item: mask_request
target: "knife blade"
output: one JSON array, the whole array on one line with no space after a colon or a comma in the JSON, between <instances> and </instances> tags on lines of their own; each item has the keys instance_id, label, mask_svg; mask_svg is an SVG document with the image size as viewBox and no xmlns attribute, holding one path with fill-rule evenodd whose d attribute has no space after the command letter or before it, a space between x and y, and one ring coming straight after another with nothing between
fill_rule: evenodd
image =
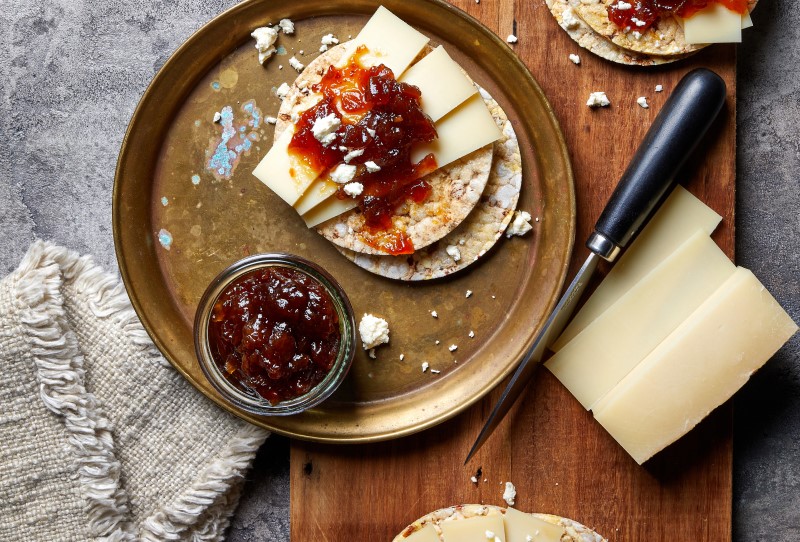
<instances>
[{"instance_id":1,"label":"knife blade","mask_svg":"<svg viewBox=\"0 0 800 542\"><path fill-rule=\"evenodd\" d=\"M537 365L542 359L547 348L565 328L601 258L613 264L621 251L647 222L674 183L674 177L705 134L724 105L726 94L726 84L716 73L703 67L692 71L682 78L657 116L617 185L586 243L590 252L587 259L561 298L517 368L487 420L465 460L466 465L493 432L529 383Z\"/></svg>"}]
</instances>

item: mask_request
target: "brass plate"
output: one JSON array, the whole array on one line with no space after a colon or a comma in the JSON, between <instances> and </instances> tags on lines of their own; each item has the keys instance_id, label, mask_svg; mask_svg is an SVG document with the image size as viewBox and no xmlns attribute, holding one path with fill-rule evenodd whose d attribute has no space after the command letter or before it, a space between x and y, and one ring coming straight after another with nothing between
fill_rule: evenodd
<instances>
[{"instance_id":1,"label":"brass plate","mask_svg":"<svg viewBox=\"0 0 800 542\"><path fill-rule=\"evenodd\" d=\"M287 63L292 53L303 49L305 64L315 57L323 34L332 32L341 39L356 34L380 3L372 0L331 1L251 0L228 10L198 31L164 65L142 98L130 124L119 157L113 194L113 222L116 250L122 276L135 309L156 345L173 365L208 398L253 423L288 436L324 442L367 442L394 438L434 426L476 402L506 377L526 350L558 296L565 276L574 238L575 207L573 179L563 137L551 109L537 83L509 47L474 19L440 0L385 0L382 4L442 45L505 109L519 137L524 163L524 186L519 207L539 218L528 237L501 240L489 254L457 276L421 284L400 283L374 276L350 263L319 235L306 229L298 215L250 174L272 142L272 125L245 125L252 117L245 109L253 100L263 116L275 115L280 103L270 90L298 75ZM245 414L224 403L204 378L194 354L191 321L204 288L220 270L247 254L280 251L294 253L319 263L339 281L351 299L357 318L369 311L389 320L392 345L379 348L376 361L359 352L345 384L322 406L292 417L259 417ZM224 128L212 122L213 113L231 105L237 134L228 144L232 150L250 136L253 149L241 153L230 179L217 179L206 167ZM259 66L251 30L286 17L296 22L297 34L278 38L288 53ZM169 251L158 240L162 228L172 236ZM423 360L442 373L421 372Z\"/></svg>"}]
</instances>

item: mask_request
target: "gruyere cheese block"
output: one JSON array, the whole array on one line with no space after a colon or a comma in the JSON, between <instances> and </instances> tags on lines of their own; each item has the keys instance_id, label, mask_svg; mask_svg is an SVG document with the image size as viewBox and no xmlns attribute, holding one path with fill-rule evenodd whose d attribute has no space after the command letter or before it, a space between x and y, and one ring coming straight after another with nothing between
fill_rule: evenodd
<instances>
[{"instance_id":1,"label":"gruyere cheese block","mask_svg":"<svg viewBox=\"0 0 800 542\"><path fill-rule=\"evenodd\" d=\"M438 534L431 524L426 524L425 526L404 538L404 542L441 542Z\"/></svg>"},{"instance_id":2,"label":"gruyere cheese block","mask_svg":"<svg viewBox=\"0 0 800 542\"><path fill-rule=\"evenodd\" d=\"M616 385L734 273L735 266L702 229L668 257L547 361L545 365L587 409Z\"/></svg>"},{"instance_id":3,"label":"gruyere cheese block","mask_svg":"<svg viewBox=\"0 0 800 542\"><path fill-rule=\"evenodd\" d=\"M429 38L419 32L381 5L356 37L348 45L348 53L344 55L340 65L346 64L350 56L360 46L365 46L369 52L361 58L362 64L368 66L383 64L392 70L396 78L400 77L429 41Z\"/></svg>"},{"instance_id":4,"label":"gruyere cheese block","mask_svg":"<svg viewBox=\"0 0 800 542\"><path fill-rule=\"evenodd\" d=\"M485 516L477 516L455 521L444 521L439 524L442 532L444 542L506 542L503 519L501 515L489 515ZM490 537L488 533L493 534Z\"/></svg>"},{"instance_id":5,"label":"gruyere cheese block","mask_svg":"<svg viewBox=\"0 0 800 542\"><path fill-rule=\"evenodd\" d=\"M294 205L294 207L298 214L303 215L307 213L312 209L336 193L340 185L332 181L325 175L323 175L313 181L302 196Z\"/></svg>"},{"instance_id":6,"label":"gruyere cheese block","mask_svg":"<svg viewBox=\"0 0 800 542\"><path fill-rule=\"evenodd\" d=\"M505 526L506 542L561 542L564 531L563 527L549 523L529 514L511 508L507 508L503 519Z\"/></svg>"},{"instance_id":7,"label":"gruyere cheese block","mask_svg":"<svg viewBox=\"0 0 800 542\"><path fill-rule=\"evenodd\" d=\"M326 221L352 209L358 206L358 201L355 199L340 199L335 197L331 197L319 204L302 216L308 228L316 226Z\"/></svg>"},{"instance_id":8,"label":"gruyere cheese block","mask_svg":"<svg viewBox=\"0 0 800 542\"><path fill-rule=\"evenodd\" d=\"M797 331L798 327L751 272L739 267L729 279L646 358L593 407L595 417L625 450L640 464L685 434L712 411L727 400Z\"/></svg>"},{"instance_id":9,"label":"gruyere cheese block","mask_svg":"<svg viewBox=\"0 0 800 542\"><path fill-rule=\"evenodd\" d=\"M412 149L411 157L413 162L418 162L430 153L434 154L438 167L443 167L474 151L499 139L501 134L481 95L477 94L470 98L435 124L438 136L434 141L418 145Z\"/></svg>"},{"instance_id":10,"label":"gruyere cheese block","mask_svg":"<svg viewBox=\"0 0 800 542\"><path fill-rule=\"evenodd\" d=\"M716 228L722 218L716 213L682 187L678 185L636 239L621 257L551 348L554 352L559 350L621 297L635 286L637 282L690 237L699 229L709 234Z\"/></svg>"},{"instance_id":11,"label":"gruyere cheese block","mask_svg":"<svg viewBox=\"0 0 800 542\"><path fill-rule=\"evenodd\" d=\"M418 87L421 92L421 108L434 122L440 119L471 96L477 93L477 89L465 75L459 66L451 58L442 46L439 46L407 70L399 80L405 83Z\"/></svg>"},{"instance_id":12,"label":"gruyere cheese block","mask_svg":"<svg viewBox=\"0 0 800 542\"><path fill-rule=\"evenodd\" d=\"M289 153L288 146L294 133L294 129L287 129L275 143L252 173L256 177L290 205L294 205L320 173L309 165L301 158Z\"/></svg>"},{"instance_id":13,"label":"gruyere cheese block","mask_svg":"<svg viewBox=\"0 0 800 542\"><path fill-rule=\"evenodd\" d=\"M742 15L731 10L719 3L715 3L685 19L683 25L686 44L727 43L741 43L743 22Z\"/></svg>"}]
</instances>

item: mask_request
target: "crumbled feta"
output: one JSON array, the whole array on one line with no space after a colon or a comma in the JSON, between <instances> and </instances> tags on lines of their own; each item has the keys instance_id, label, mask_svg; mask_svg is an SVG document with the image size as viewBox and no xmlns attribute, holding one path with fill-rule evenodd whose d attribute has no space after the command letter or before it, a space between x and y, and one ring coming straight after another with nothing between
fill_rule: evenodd
<instances>
[{"instance_id":1,"label":"crumbled feta","mask_svg":"<svg viewBox=\"0 0 800 542\"><path fill-rule=\"evenodd\" d=\"M632 4L621 0L616 5L616 9L619 10L629 10L633 8Z\"/></svg>"},{"instance_id":2,"label":"crumbled feta","mask_svg":"<svg viewBox=\"0 0 800 542\"><path fill-rule=\"evenodd\" d=\"M372 359L376 359L375 349L373 348L368 351L368 356Z\"/></svg>"},{"instance_id":3,"label":"crumbled feta","mask_svg":"<svg viewBox=\"0 0 800 542\"><path fill-rule=\"evenodd\" d=\"M375 130L370 128L366 128L367 133L369 134L371 138L375 138L376 136L376 132Z\"/></svg>"},{"instance_id":4,"label":"crumbled feta","mask_svg":"<svg viewBox=\"0 0 800 542\"><path fill-rule=\"evenodd\" d=\"M579 65L581 61L579 55L575 54L569 54L569 60L573 62L575 65Z\"/></svg>"},{"instance_id":5,"label":"crumbled feta","mask_svg":"<svg viewBox=\"0 0 800 542\"><path fill-rule=\"evenodd\" d=\"M429 364L426 360L425 362L422 362L421 367L423 374L425 371L426 373L429 368Z\"/></svg>"},{"instance_id":6,"label":"crumbled feta","mask_svg":"<svg viewBox=\"0 0 800 542\"><path fill-rule=\"evenodd\" d=\"M356 182L349 182L344 186L343 191L349 196L354 198L360 195L363 191L364 187L362 183Z\"/></svg>"},{"instance_id":7,"label":"crumbled feta","mask_svg":"<svg viewBox=\"0 0 800 542\"><path fill-rule=\"evenodd\" d=\"M606 107L610 105L610 101L604 92L600 91L598 92L592 92L587 100L586 105L593 108L602 107Z\"/></svg>"},{"instance_id":8,"label":"crumbled feta","mask_svg":"<svg viewBox=\"0 0 800 542\"><path fill-rule=\"evenodd\" d=\"M644 21L635 17L631 17L631 22L635 24L638 27L642 27L646 25L647 23Z\"/></svg>"},{"instance_id":9,"label":"crumbled feta","mask_svg":"<svg viewBox=\"0 0 800 542\"><path fill-rule=\"evenodd\" d=\"M509 481L505 483L505 489L503 494L503 498L508 505L514 505L516 494L516 489L512 482Z\"/></svg>"},{"instance_id":10,"label":"crumbled feta","mask_svg":"<svg viewBox=\"0 0 800 542\"><path fill-rule=\"evenodd\" d=\"M532 227L530 223L531 215L525 211L516 211L513 219L507 228L505 233L506 237L518 236L522 236L532 230Z\"/></svg>"},{"instance_id":11,"label":"crumbled feta","mask_svg":"<svg viewBox=\"0 0 800 542\"><path fill-rule=\"evenodd\" d=\"M297 71L300 72L305 68L304 64L299 61L295 56L292 56L289 60L289 65Z\"/></svg>"},{"instance_id":12,"label":"crumbled feta","mask_svg":"<svg viewBox=\"0 0 800 542\"><path fill-rule=\"evenodd\" d=\"M475 334L473 330L470 330L469 335L468 333L469 338L474 338L475 336Z\"/></svg>"},{"instance_id":13,"label":"crumbled feta","mask_svg":"<svg viewBox=\"0 0 800 542\"><path fill-rule=\"evenodd\" d=\"M432 310L431 312L431 316L434 318L438 318L438 314L436 310Z\"/></svg>"},{"instance_id":14,"label":"crumbled feta","mask_svg":"<svg viewBox=\"0 0 800 542\"><path fill-rule=\"evenodd\" d=\"M280 70L284 69L283 68L283 65L279 65L278 68Z\"/></svg>"},{"instance_id":15,"label":"crumbled feta","mask_svg":"<svg viewBox=\"0 0 800 542\"><path fill-rule=\"evenodd\" d=\"M339 184L346 184L350 182L354 177L356 173L356 166L352 165L343 164L339 164L329 175L330 179L335 182Z\"/></svg>"},{"instance_id":16,"label":"crumbled feta","mask_svg":"<svg viewBox=\"0 0 800 542\"><path fill-rule=\"evenodd\" d=\"M369 173L373 173L377 172L381 170L381 167L378 165L373 161L368 161L363 164L367 167L366 168Z\"/></svg>"},{"instance_id":17,"label":"crumbled feta","mask_svg":"<svg viewBox=\"0 0 800 542\"><path fill-rule=\"evenodd\" d=\"M580 24L579 20L574 14L571 8L566 8L562 14L561 24L563 28L570 30L577 28Z\"/></svg>"},{"instance_id":18,"label":"crumbled feta","mask_svg":"<svg viewBox=\"0 0 800 542\"><path fill-rule=\"evenodd\" d=\"M401 353L398 360L403 361L405 357L404 354Z\"/></svg>"},{"instance_id":19,"label":"crumbled feta","mask_svg":"<svg viewBox=\"0 0 800 542\"><path fill-rule=\"evenodd\" d=\"M430 369L430 372L433 374L440 374L441 372L440 370L432 369Z\"/></svg>"},{"instance_id":20,"label":"crumbled feta","mask_svg":"<svg viewBox=\"0 0 800 542\"><path fill-rule=\"evenodd\" d=\"M265 122L267 122L269 124L274 125L276 124L278 119L276 117L268 116L266 117L265 118Z\"/></svg>"},{"instance_id":21,"label":"crumbled feta","mask_svg":"<svg viewBox=\"0 0 800 542\"><path fill-rule=\"evenodd\" d=\"M305 50L299 50L298 53L299 54L302 56L305 54L304 51Z\"/></svg>"},{"instance_id":22,"label":"crumbled feta","mask_svg":"<svg viewBox=\"0 0 800 542\"><path fill-rule=\"evenodd\" d=\"M331 33L324 35L321 39L321 43L326 46L335 45L339 43L339 40Z\"/></svg>"},{"instance_id":23,"label":"crumbled feta","mask_svg":"<svg viewBox=\"0 0 800 542\"><path fill-rule=\"evenodd\" d=\"M450 352L453 352L457 350L458 346L454 344L451 344L448 348Z\"/></svg>"},{"instance_id":24,"label":"crumbled feta","mask_svg":"<svg viewBox=\"0 0 800 542\"><path fill-rule=\"evenodd\" d=\"M295 30L295 26L293 22L289 19L281 19L278 24L278 25L283 33L288 35L293 34Z\"/></svg>"},{"instance_id":25,"label":"crumbled feta","mask_svg":"<svg viewBox=\"0 0 800 542\"><path fill-rule=\"evenodd\" d=\"M435 340L435 345L439 345L440 343L440 341L439 340Z\"/></svg>"},{"instance_id":26,"label":"crumbled feta","mask_svg":"<svg viewBox=\"0 0 800 542\"><path fill-rule=\"evenodd\" d=\"M320 46L319 51L321 53L323 53L327 51L328 50L328 46L324 44Z\"/></svg>"},{"instance_id":27,"label":"crumbled feta","mask_svg":"<svg viewBox=\"0 0 800 542\"><path fill-rule=\"evenodd\" d=\"M641 39L642 35L641 33L637 31L633 31L632 33L631 31L631 35L637 40Z\"/></svg>"},{"instance_id":28,"label":"crumbled feta","mask_svg":"<svg viewBox=\"0 0 800 542\"><path fill-rule=\"evenodd\" d=\"M518 42L518 38L514 35L513 34L509 34L506 40L508 43L513 44Z\"/></svg>"},{"instance_id":29,"label":"crumbled feta","mask_svg":"<svg viewBox=\"0 0 800 542\"><path fill-rule=\"evenodd\" d=\"M660 84L659 84L655 86L655 91L658 92L662 92L663 90L663 86Z\"/></svg>"},{"instance_id":30,"label":"crumbled feta","mask_svg":"<svg viewBox=\"0 0 800 542\"><path fill-rule=\"evenodd\" d=\"M470 478L471 482L476 483L479 481L477 480L476 476L473 476Z\"/></svg>"},{"instance_id":31,"label":"crumbled feta","mask_svg":"<svg viewBox=\"0 0 800 542\"><path fill-rule=\"evenodd\" d=\"M213 118L213 122L215 123L219 123L222 117L220 112L215 112Z\"/></svg>"},{"instance_id":32,"label":"crumbled feta","mask_svg":"<svg viewBox=\"0 0 800 542\"><path fill-rule=\"evenodd\" d=\"M276 95L281 99L285 98L288 93L290 92L291 88L288 84L284 82L278 87L276 91Z\"/></svg>"},{"instance_id":33,"label":"crumbled feta","mask_svg":"<svg viewBox=\"0 0 800 542\"><path fill-rule=\"evenodd\" d=\"M312 127L312 133L317 140L325 146L331 145L337 136L336 132L341 125L341 120L333 113L331 113L326 116L316 119Z\"/></svg>"},{"instance_id":34,"label":"crumbled feta","mask_svg":"<svg viewBox=\"0 0 800 542\"><path fill-rule=\"evenodd\" d=\"M364 149L356 149L350 151L345 155L343 159L345 163L348 163L355 158L360 156L364 154ZM346 150L346 148L340 148L340 150Z\"/></svg>"},{"instance_id":35,"label":"crumbled feta","mask_svg":"<svg viewBox=\"0 0 800 542\"><path fill-rule=\"evenodd\" d=\"M643 96L637 98L637 104L643 108L648 110L649 106L649 105L647 101L647 98Z\"/></svg>"},{"instance_id":36,"label":"crumbled feta","mask_svg":"<svg viewBox=\"0 0 800 542\"><path fill-rule=\"evenodd\" d=\"M251 33L251 37L255 38L256 42L255 46L258 51L259 64L263 64L277 51L273 46L277 39L278 35L278 29L264 26L256 29Z\"/></svg>"},{"instance_id":37,"label":"crumbled feta","mask_svg":"<svg viewBox=\"0 0 800 542\"><path fill-rule=\"evenodd\" d=\"M366 312L359 323L359 331L364 349L369 350L375 347L389 342L389 326L387 321Z\"/></svg>"},{"instance_id":38,"label":"crumbled feta","mask_svg":"<svg viewBox=\"0 0 800 542\"><path fill-rule=\"evenodd\" d=\"M461 259L461 255L459 250L457 246L451 245L446 247L446 251L449 256L456 262L457 262Z\"/></svg>"}]
</instances>

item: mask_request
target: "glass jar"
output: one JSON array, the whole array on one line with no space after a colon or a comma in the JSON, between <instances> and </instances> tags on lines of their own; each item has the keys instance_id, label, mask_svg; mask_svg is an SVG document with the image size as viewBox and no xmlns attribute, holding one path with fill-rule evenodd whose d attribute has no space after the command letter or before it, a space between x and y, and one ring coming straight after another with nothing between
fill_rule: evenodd
<instances>
[{"instance_id":1,"label":"glass jar","mask_svg":"<svg viewBox=\"0 0 800 542\"><path fill-rule=\"evenodd\" d=\"M294 255L282 253L271 253L252 256L236 262L223 271L211 282L201 299L194 322L194 335L196 354L203 372L214 388L231 404L249 413L261 415L288 415L300 413L319 404L333 393L345 378L351 365L357 345L355 321L352 308L345 293L333 277L316 264ZM246 275L265 268L275 266L294 270L312 279L327 293L338 315L340 336L338 352L332 367L320 382L302 395L272 404L251 387L237 379L226 377L215 360L210 342L209 326L214 307L220 297L228 288Z\"/></svg>"}]
</instances>

